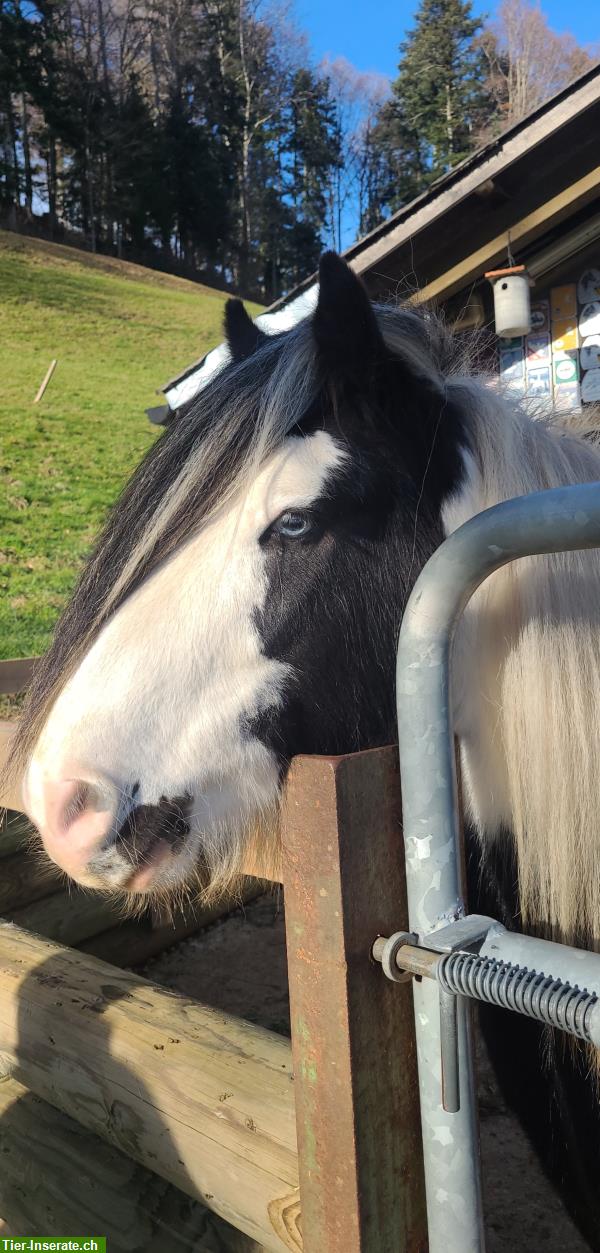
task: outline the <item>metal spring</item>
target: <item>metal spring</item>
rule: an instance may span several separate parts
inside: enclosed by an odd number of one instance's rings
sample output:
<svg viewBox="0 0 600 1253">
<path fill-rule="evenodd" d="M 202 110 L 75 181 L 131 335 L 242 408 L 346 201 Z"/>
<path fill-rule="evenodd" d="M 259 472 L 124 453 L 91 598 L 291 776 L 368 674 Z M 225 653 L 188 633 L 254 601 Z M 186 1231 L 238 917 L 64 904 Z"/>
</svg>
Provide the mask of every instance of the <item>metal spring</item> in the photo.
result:
<svg viewBox="0 0 600 1253">
<path fill-rule="evenodd" d="M 583 1040 L 590 1041 L 589 1019 L 598 996 L 570 984 L 524 967 L 473 954 L 454 953 L 445 955 L 437 964 L 436 977 L 443 990 L 501 1006 L 561 1029 Z"/>
</svg>

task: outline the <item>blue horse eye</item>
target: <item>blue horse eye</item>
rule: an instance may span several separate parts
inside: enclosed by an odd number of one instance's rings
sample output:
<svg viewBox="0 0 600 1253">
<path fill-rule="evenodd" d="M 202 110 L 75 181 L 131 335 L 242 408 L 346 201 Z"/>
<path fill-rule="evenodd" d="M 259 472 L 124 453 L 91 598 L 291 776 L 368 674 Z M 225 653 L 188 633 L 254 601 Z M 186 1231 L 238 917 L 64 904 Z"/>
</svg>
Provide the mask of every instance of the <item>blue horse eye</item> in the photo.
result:
<svg viewBox="0 0 600 1253">
<path fill-rule="evenodd" d="M 286 537 L 293 538 L 297 538 L 306 534 L 311 529 L 311 522 L 309 517 L 302 513 L 291 511 L 282 514 L 274 526 L 278 533 Z"/>
</svg>

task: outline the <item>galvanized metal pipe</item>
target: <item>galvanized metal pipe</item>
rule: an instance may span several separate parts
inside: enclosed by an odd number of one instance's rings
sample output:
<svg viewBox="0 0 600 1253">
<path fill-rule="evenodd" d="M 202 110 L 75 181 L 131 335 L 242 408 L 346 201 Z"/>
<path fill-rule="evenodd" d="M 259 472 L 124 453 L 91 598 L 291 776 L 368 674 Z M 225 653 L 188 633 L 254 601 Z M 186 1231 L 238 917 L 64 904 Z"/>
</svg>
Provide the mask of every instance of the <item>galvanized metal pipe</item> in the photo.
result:
<svg viewBox="0 0 600 1253">
<path fill-rule="evenodd" d="M 600 546 L 600 482 L 556 489 L 507 501 L 474 517 L 443 543 L 420 574 L 404 615 L 397 657 L 397 709 L 410 929 L 421 937 L 460 916 L 464 910 L 461 879 L 461 835 L 458 815 L 449 652 L 454 632 L 468 600 L 488 575 L 520 557 Z M 459 998 L 458 1043 L 460 1062 L 460 1112 L 451 1115 L 442 1109 L 438 988 L 428 979 L 414 985 L 415 1011 L 427 1197 L 430 1253 L 481 1253 L 484 1247 L 480 1176 L 468 1010 L 464 998 Z"/>
</svg>

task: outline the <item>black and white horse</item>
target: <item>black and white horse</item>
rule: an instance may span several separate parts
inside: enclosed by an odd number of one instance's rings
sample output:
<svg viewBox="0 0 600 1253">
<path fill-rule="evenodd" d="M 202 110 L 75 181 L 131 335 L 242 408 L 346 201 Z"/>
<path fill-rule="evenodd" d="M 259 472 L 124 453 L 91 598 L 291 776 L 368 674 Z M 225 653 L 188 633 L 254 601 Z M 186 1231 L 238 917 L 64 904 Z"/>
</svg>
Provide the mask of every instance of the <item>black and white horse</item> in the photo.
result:
<svg viewBox="0 0 600 1253">
<path fill-rule="evenodd" d="M 452 342 L 435 320 L 411 309 L 372 305 L 360 283 L 340 259 L 329 253 L 322 260 L 317 310 L 288 332 L 265 336 L 235 300 L 227 308 L 230 362 L 177 418 L 145 458 L 117 504 L 36 677 L 14 756 L 24 765 L 27 808 L 52 859 L 81 883 L 131 893 L 174 893 L 209 876 L 216 890 L 235 875 L 250 840 L 273 838 L 285 768 L 294 753 L 346 753 L 395 740 L 394 661 L 400 620 L 415 577 L 443 537 L 476 512 L 503 499 L 560 484 L 600 479 L 600 451 L 591 439 L 527 416 L 515 402 L 460 370 Z M 456 715 L 470 832 L 471 908 L 588 947 L 600 940 L 600 558 L 589 553 L 523 560 L 493 575 L 472 601 L 455 644 Z M 486 1035 L 504 1086 L 593 1247 L 600 1248 L 600 1140 L 595 1057 L 557 1040 L 539 1026 L 490 1009 L 483 1014 Z"/>
</svg>

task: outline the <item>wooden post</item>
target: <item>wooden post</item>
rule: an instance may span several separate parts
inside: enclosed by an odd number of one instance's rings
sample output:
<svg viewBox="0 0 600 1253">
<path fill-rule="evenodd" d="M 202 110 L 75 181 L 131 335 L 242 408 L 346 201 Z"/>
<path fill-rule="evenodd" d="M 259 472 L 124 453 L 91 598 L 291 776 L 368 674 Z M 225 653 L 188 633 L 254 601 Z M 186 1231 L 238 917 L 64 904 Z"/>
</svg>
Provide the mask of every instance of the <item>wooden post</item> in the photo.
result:
<svg viewBox="0 0 600 1253">
<path fill-rule="evenodd" d="M 305 1253 L 417 1253 L 427 1246 L 411 986 L 390 983 L 369 955 L 375 937 L 406 927 L 406 904 L 400 830 L 400 805 L 397 750 L 388 748 L 337 758 L 303 757 L 292 762 L 283 817 L 284 875 L 303 1245 Z"/>
</svg>

